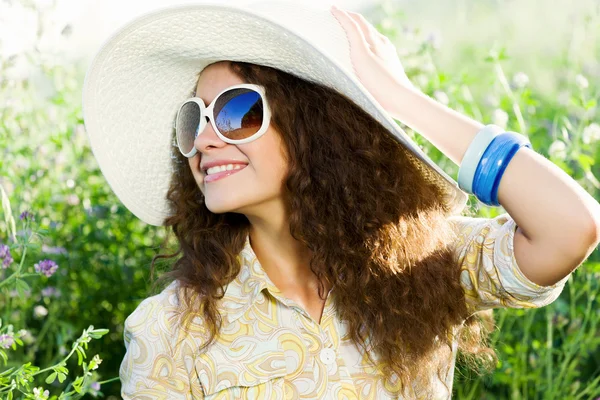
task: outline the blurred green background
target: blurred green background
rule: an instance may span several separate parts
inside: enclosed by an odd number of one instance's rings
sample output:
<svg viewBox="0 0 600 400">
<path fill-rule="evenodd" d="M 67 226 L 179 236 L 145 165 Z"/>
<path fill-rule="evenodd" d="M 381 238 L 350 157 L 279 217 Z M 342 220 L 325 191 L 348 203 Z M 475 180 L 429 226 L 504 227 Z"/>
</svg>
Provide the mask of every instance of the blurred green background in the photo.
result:
<svg viewBox="0 0 600 400">
<path fill-rule="evenodd" d="M 45 229 L 44 236 L 32 240 L 22 271 L 33 272 L 33 263 L 50 258 L 60 266 L 52 277 L 26 277 L 28 289 L 11 284 L 0 287 L 0 335 L 12 324 L 15 330 L 25 329 L 22 346 L 5 350 L 8 362 L 0 361 L 0 390 L 2 372 L 29 362 L 44 369 L 64 358 L 82 331 L 90 325 L 109 329 L 110 333 L 89 343 L 88 358 L 98 353 L 102 361 L 90 381 L 101 382 L 116 377 L 124 352 L 123 321 L 149 293 L 149 265 L 166 233 L 164 229 L 149 226 L 135 218 L 115 197 L 99 170 L 88 143 L 82 119 L 81 92 L 86 67 L 98 44 L 73 27 L 82 21 L 63 21 L 55 15 L 56 1 L 0 1 L 0 184 L 6 193 L 0 225 L 0 244 L 9 244 L 15 261 L 8 269 L 0 269 L 0 283 L 16 270 L 23 249 L 10 239 L 12 214 L 21 243 L 35 229 Z M 529 136 L 534 149 L 561 167 L 590 193 L 600 200 L 600 131 L 598 105 L 600 69 L 600 1 L 458 0 L 454 1 L 394 1 L 353 3 L 353 10 L 360 12 L 395 43 L 410 79 L 426 93 L 453 108 L 485 122 L 492 122 Z M 561 296 L 550 306 L 532 310 L 494 310 L 498 328 L 492 338 L 500 360 L 494 374 L 481 377 L 458 364 L 454 384 L 454 399 L 595 399 L 600 397 L 600 320 L 598 298 L 600 291 L 600 257 L 596 250 L 569 280 Z M 459 168 L 417 134 L 406 129 L 440 166 L 455 178 Z M 7 27 L 17 11 L 23 17 L 35 45 L 19 50 L 15 43 L 26 35 Z M 63 383 L 45 384 L 45 374 L 37 375 L 35 383 L 58 395 L 77 375 L 77 360 L 68 360 L 69 378 Z M 92 387 L 85 398 L 102 394 L 109 398 L 120 398 L 118 380 Z M 472 196 L 470 206 L 482 217 L 494 217 L 505 210 L 483 206 Z M 28 210 L 36 217 L 30 226 L 18 218 L 21 212 Z M 70 47 L 70 43 L 87 43 L 82 47 Z M 60 52 L 68 48 L 71 54 L 67 57 Z"/>
</svg>

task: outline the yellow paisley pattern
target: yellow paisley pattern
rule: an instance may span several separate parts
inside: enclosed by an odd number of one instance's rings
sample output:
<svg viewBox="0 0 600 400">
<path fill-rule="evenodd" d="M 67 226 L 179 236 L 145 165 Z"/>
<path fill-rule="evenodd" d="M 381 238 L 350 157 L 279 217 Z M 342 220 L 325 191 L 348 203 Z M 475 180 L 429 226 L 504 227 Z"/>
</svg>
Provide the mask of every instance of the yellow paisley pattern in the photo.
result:
<svg viewBox="0 0 600 400">
<path fill-rule="evenodd" d="M 175 281 L 160 293 L 143 300 L 125 322 L 124 342 L 127 350 L 119 371 L 123 399 L 190 399 L 223 400 L 227 399 L 282 400 L 302 399 L 369 400 L 404 399 L 396 387 L 386 386 L 375 374 L 375 368 L 346 335 L 346 324 L 338 319 L 332 302 L 335 287 L 328 294 L 320 324 L 315 321 L 295 302 L 282 295 L 263 270 L 247 239 L 245 247 L 238 256 L 242 268 L 236 279 L 229 283 L 219 306 L 224 317 L 221 336 L 204 353 L 197 355 L 195 351 L 207 336 L 199 317 L 194 317 L 191 327 L 184 331 L 181 327 L 180 288 Z M 525 277 L 516 263 L 513 250 L 513 237 L 517 227 L 515 221 L 506 213 L 490 219 L 454 216 L 449 219 L 458 229 L 457 253 L 462 272 L 461 279 L 470 309 L 474 312 L 497 307 L 529 308 L 544 306 L 554 301 L 562 291 L 569 276 L 552 286 L 539 286 Z M 448 364 L 450 368 L 444 382 L 437 378 L 436 399 L 450 399 L 457 346 L 455 342 Z"/>
</svg>

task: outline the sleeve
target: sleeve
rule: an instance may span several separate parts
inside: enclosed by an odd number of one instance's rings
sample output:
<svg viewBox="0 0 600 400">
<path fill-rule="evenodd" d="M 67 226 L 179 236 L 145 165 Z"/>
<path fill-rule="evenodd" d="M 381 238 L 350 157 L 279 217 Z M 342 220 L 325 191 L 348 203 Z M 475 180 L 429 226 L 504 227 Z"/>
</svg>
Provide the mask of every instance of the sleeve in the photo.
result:
<svg viewBox="0 0 600 400">
<path fill-rule="evenodd" d="M 126 353 L 119 370 L 119 375 L 122 386 L 121 395 L 124 400 L 187 400 L 203 398 L 199 383 L 193 385 L 193 346 L 188 342 L 177 344 L 181 338 L 176 325 L 178 313 L 170 302 L 167 289 L 161 293 L 143 300 L 134 311 L 127 318 L 124 325 L 124 338 Z"/>
<path fill-rule="evenodd" d="M 464 288 L 467 304 L 472 313 L 493 308 L 538 308 L 552 303 L 561 293 L 570 274 L 552 286 L 541 286 L 528 279 L 522 272 L 517 263 L 514 252 L 514 236 L 518 225 L 507 212 L 494 218 L 476 218 L 461 216 L 453 216 L 448 219 L 454 223 L 458 233 L 456 248 L 461 272 L 460 276 L 461 284 Z"/>
</svg>

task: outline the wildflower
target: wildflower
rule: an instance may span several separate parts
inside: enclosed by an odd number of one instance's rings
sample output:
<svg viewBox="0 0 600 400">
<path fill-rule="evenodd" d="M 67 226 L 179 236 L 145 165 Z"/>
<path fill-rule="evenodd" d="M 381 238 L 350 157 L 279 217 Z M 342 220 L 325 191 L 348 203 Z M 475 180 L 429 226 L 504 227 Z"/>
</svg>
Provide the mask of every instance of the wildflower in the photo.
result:
<svg viewBox="0 0 600 400">
<path fill-rule="evenodd" d="M 564 142 L 560 140 L 555 140 L 551 145 L 548 151 L 550 156 L 554 158 L 561 159 L 565 159 L 567 156 L 566 148 L 566 144 Z"/>
<path fill-rule="evenodd" d="M 556 98 L 558 102 L 561 106 L 567 106 L 571 97 L 571 96 L 570 92 L 569 92 L 565 90 L 559 92 Z"/>
<path fill-rule="evenodd" d="M 522 72 L 519 72 L 515 74 L 513 78 L 512 83 L 515 88 L 520 89 L 524 88 L 529 82 L 529 78 L 526 74 Z"/>
<path fill-rule="evenodd" d="M 48 310 L 43 306 L 41 305 L 39 305 L 34 308 L 34 316 L 39 319 L 43 318 L 44 317 L 48 314 Z"/>
<path fill-rule="evenodd" d="M 441 35 L 437 32 L 430 32 L 426 39 L 426 42 L 434 49 L 439 49 L 441 45 Z"/>
<path fill-rule="evenodd" d="M 41 290 L 41 292 L 42 296 L 47 297 L 60 297 L 60 290 L 59 290 L 52 286 L 49 286 Z"/>
<path fill-rule="evenodd" d="M 42 274 L 43 274 L 47 277 L 49 277 L 53 275 L 56 271 L 58 267 L 58 266 L 54 261 L 50 260 L 43 260 L 39 263 L 36 263 L 34 266 L 36 272 Z"/>
<path fill-rule="evenodd" d="M 504 110 L 500 109 L 496 109 L 493 113 L 492 118 L 492 122 L 493 124 L 498 126 L 503 129 L 505 129 L 507 125 L 509 117 L 507 113 Z"/>
<path fill-rule="evenodd" d="M 49 396 L 49 392 L 48 390 L 44 390 L 43 387 L 38 387 L 40 388 L 34 388 L 33 391 L 34 397 L 35 395 L 34 400 L 47 400 Z"/>
<path fill-rule="evenodd" d="M 575 82 L 577 86 L 581 89 L 587 89 L 589 85 L 589 83 L 586 77 L 580 74 L 577 74 L 575 78 Z"/>
<path fill-rule="evenodd" d="M 435 65 L 430 61 L 428 61 L 419 66 L 421 67 L 421 70 L 422 72 L 427 73 L 431 73 L 435 72 Z"/>
<path fill-rule="evenodd" d="M 102 361 L 102 359 L 100 359 L 99 355 L 96 354 L 92 359 L 90 362 L 89 366 L 89 370 L 94 370 L 98 368 Z"/>
<path fill-rule="evenodd" d="M 75 194 L 69 194 L 71 195 L 67 196 L 67 204 L 74 206 L 79 205 L 80 201 L 79 197 Z"/>
<path fill-rule="evenodd" d="M 12 346 L 14 342 L 14 336 L 13 338 L 12 334 L 3 334 L 1 335 L 0 336 L 0 347 L 3 347 L 4 349 L 8 349 Z"/>
<path fill-rule="evenodd" d="M 494 107 L 494 108 L 499 106 L 499 101 L 497 97 L 491 94 L 488 94 L 484 97 L 483 102 L 484 104 L 489 107 Z"/>
<path fill-rule="evenodd" d="M 41 249 L 43 253 L 50 254 L 61 254 L 65 255 L 67 254 L 67 250 L 63 247 L 52 247 L 48 246 L 45 244 L 43 244 Z"/>
<path fill-rule="evenodd" d="M 20 214 L 20 220 L 32 220 L 33 218 L 33 213 L 32 215 L 29 211 L 25 211 Z"/>
<path fill-rule="evenodd" d="M 593 123 L 584 128 L 582 136 L 582 139 L 585 144 L 589 144 L 595 141 L 596 141 L 600 140 L 600 125 L 596 123 Z"/>
<path fill-rule="evenodd" d="M 1 244 L 0 245 L 0 261 L 2 261 L 1 266 L 1 268 L 5 269 L 9 267 L 10 264 L 14 261 L 10 253 L 10 249 L 7 245 Z"/>
<path fill-rule="evenodd" d="M 17 334 L 19 338 L 23 340 L 27 345 L 32 344 L 34 341 L 35 343 L 35 338 L 33 336 L 30 331 L 24 329 L 20 329 Z"/>
<path fill-rule="evenodd" d="M 445 105 L 448 105 L 449 103 L 449 99 L 446 93 L 438 90 L 436 90 L 433 94 L 436 100 Z"/>
</svg>

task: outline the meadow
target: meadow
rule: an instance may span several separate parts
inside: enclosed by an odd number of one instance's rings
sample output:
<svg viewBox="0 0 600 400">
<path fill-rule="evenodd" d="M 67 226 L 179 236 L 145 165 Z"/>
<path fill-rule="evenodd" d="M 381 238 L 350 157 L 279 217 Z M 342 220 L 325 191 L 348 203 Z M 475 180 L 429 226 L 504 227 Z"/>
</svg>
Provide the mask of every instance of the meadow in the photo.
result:
<svg viewBox="0 0 600 400">
<path fill-rule="evenodd" d="M 0 58 L 0 308 L 0 399 L 34 399 L 119 398 L 118 368 L 124 355 L 123 322 L 141 300 L 150 295 L 150 262 L 167 234 L 164 228 L 150 226 L 137 219 L 117 199 L 103 177 L 89 146 L 82 118 L 80 95 L 87 61 L 63 63 L 59 58 L 36 50 Z M 535 10 L 524 16 L 515 1 L 454 1 L 455 6 L 435 13 L 422 3 L 419 8 L 385 0 L 367 11 L 365 16 L 394 41 L 410 79 L 426 93 L 441 102 L 472 117 L 528 135 L 534 149 L 562 168 L 590 193 L 600 200 L 600 114 L 597 103 L 600 87 L 600 4 L 596 1 L 581 2 L 589 6 L 571 11 L 567 1 L 546 20 L 531 20 Z M 459 358 L 455 375 L 453 399 L 479 399 L 584 400 L 600 398 L 600 254 L 596 250 L 570 278 L 561 296 L 549 306 L 538 309 L 494 309 L 497 328 L 490 338 L 500 360 L 494 373 L 485 376 L 466 368 Z M 419 135 L 406 127 L 407 131 L 446 172 L 456 179 L 459 168 Z M 472 195 L 468 205 L 481 217 L 493 217 L 506 211 L 481 204 Z M 549 48 L 543 32 L 557 34 Z M 500 30 L 483 29 L 497 19 Z M 62 40 L 69 41 L 69 29 L 64 30 Z M 30 12 L 37 13 L 35 4 L 29 4 Z M 554 17 L 557 29 L 548 26 Z M 531 36 L 538 37 L 538 48 Z"/>
</svg>

